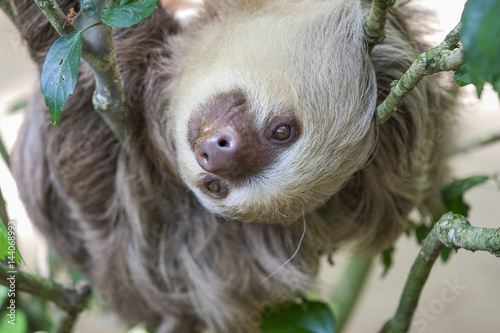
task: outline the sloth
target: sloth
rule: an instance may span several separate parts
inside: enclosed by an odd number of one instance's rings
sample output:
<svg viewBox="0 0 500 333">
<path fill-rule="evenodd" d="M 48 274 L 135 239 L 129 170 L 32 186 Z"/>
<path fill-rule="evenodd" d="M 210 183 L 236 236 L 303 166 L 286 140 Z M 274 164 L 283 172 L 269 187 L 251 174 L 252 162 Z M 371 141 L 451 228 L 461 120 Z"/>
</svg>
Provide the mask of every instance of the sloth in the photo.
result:
<svg viewBox="0 0 500 333">
<path fill-rule="evenodd" d="M 126 98 L 123 108 L 126 138 L 121 144 L 92 106 L 94 83 L 91 68 L 82 61 L 75 93 L 70 97 L 59 128 L 53 128 L 40 92 L 35 92 L 13 152 L 14 170 L 20 196 L 31 219 L 60 255 L 89 278 L 113 311 L 130 324 L 141 322 L 160 332 L 258 332 L 261 309 L 301 296 L 313 286 L 321 258 L 347 243 L 356 244 L 360 251 L 376 251 L 393 242 L 402 231 L 410 210 L 436 200 L 436 190 L 443 181 L 443 147 L 446 137 L 447 104 L 434 80 L 425 80 L 410 93 L 401 109 L 385 124 L 374 122 L 374 107 L 388 95 L 392 81 L 399 79 L 420 51 L 403 10 L 391 10 L 384 42 L 369 50 L 361 24 L 370 3 L 353 0 L 267 1 L 229 0 L 206 0 L 196 17 L 182 25 L 165 10 L 157 10 L 149 18 L 129 29 L 114 29 L 115 51 Z M 39 70 L 56 34 L 32 0 L 19 0 L 15 2 L 26 43 Z M 78 1 L 60 1 L 63 11 L 80 8 Z"/>
</svg>

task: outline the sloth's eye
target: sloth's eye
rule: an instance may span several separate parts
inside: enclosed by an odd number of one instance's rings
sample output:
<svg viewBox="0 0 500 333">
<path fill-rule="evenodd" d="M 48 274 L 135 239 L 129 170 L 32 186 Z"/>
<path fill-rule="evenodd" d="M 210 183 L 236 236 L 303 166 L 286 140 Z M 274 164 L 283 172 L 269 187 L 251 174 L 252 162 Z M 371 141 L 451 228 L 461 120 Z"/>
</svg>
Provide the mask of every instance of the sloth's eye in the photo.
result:
<svg viewBox="0 0 500 333">
<path fill-rule="evenodd" d="M 287 146 L 297 139 L 300 134 L 300 127 L 298 122 L 296 118 L 292 116 L 288 116 L 277 116 L 269 121 L 264 131 L 263 135 L 273 146 L 282 148 Z"/>
<path fill-rule="evenodd" d="M 276 140 L 281 140 L 279 141 L 287 140 L 290 136 L 292 132 L 292 130 L 290 126 L 288 125 L 282 125 L 275 129 L 275 130 L 272 135 L 272 138 Z"/>
</svg>

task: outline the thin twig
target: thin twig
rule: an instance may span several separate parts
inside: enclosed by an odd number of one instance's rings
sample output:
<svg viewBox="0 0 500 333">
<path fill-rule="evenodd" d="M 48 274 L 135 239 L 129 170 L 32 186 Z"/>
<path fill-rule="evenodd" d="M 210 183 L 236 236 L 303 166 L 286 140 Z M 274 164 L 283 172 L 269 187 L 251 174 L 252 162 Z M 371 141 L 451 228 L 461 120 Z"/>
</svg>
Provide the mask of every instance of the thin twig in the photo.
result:
<svg viewBox="0 0 500 333">
<path fill-rule="evenodd" d="M 358 254 L 353 255 L 350 259 L 341 276 L 341 278 L 335 287 L 334 291 L 330 299 L 330 306 L 331 304 L 335 316 L 337 332 L 341 332 L 341 331 L 347 322 L 355 307 L 360 296 L 372 266 L 373 260 L 373 256 L 365 254 Z"/>
<path fill-rule="evenodd" d="M 474 138 L 471 140 L 458 145 L 450 151 L 449 155 L 453 155 L 466 153 L 486 145 L 500 141 L 500 131 L 496 131 L 491 133 L 488 133 L 479 137 Z"/>
<path fill-rule="evenodd" d="M 463 216 L 449 213 L 443 215 L 433 228 L 424 241 L 420 251 L 412 267 L 404 288 L 395 316 L 383 327 L 382 332 L 400 333 L 407 332 L 417 305 L 420 295 L 434 262 L 437 258 L 442 249 L 446 246 L 456 250 L 460 248 L 472 251 L 486 251 L 496 256 L 500 256 L 500 229 L 473 227 Z"/>
<path fill-rule="evenodd" d="M 386 33 L 385 26 L 388 13 L 391 7 L 395 4 L 396 0 L 373 0 L 369 15 L 363 20 L 363 27 L 366 39 L 369 45 L 370 49 L 377 44 L 381 43 L 385 39 Z"/>
<path fill-rule="evenodd" d="M 13 273 L 6 263 L 0 261 L 0 284 L 7 286 L 11 285 L 8 278 L 15 278 L 16 290 L 23 291 L 36 295 L 53 302 L 60 308 L 66 311 L 70 317 L 74 317 L 73 322 L 77 315 L 83 310 L 87 303 L 91 294 L 91 288 L 87 282 L 81 282 L 73 286 L 65 286 L 52 280 L 48 279 L 18 270 Z M 67 328 L 73 325 L 68 322 L 62 325 Z M 67 330 L 63 332 L 71 332 Z"/>
<path fill-rule="evenodd" d="M 66 28 L 63 28 L 64 21 L 65 19 L 65 15 L 60 8 L 58 4 L 55 0 L 34 0 L 40 9 L 45 15 L 51 24 L 61 37 L 62 36 L 74 30 L 71 25 Z"/>
<path fill-rule="evenodd" d="M 444 246 L 439 240 L 437 235 L 437 231 L 433 229 L 424 241 L 421 248 L 420 252 L 415 260 L 406 283 L 395 315 L 383 328 L 381 332 L 385 332 L 398 333 L 407 332 L 409 327 L 422 290 L 426 282 L 434 263 Z"/>
<path fill-rule="evenodd" d="M 403 103 L 405 98 L 421 79 L 426 76 L 434 74 L 438 72 L 453 70 L 464 63 L 463 52 L 461 46 L 457 47 L 459 40 L 460 23 L 451 31 L 440 45 L 426 52 L 420 54 L 401 79 L 392 86 L 390 94 L 386 98 L 376 109 L 376 118 L 378 123 L 381 124 L 388 120 L 399 108 Z"/>
<path fill-rule="evenodd" d="M 73 332 L 73 328 L 77 320 L 80 313 L 81 312 L 77 312 L 73 313 L 67 313 L 63 315 L 61 320 L 56 331 L 58 333 L 69 333 Z"/>
</svg>

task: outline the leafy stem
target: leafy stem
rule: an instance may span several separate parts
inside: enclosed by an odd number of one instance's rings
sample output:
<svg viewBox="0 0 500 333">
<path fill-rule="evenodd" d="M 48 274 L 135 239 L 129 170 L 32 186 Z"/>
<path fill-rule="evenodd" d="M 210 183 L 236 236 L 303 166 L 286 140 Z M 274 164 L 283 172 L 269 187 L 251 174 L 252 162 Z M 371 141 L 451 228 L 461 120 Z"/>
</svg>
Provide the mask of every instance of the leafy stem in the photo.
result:
<svg viewBox="0 0 500 333">
<path fill-rule="evenodd" d="M 112 4 L 110 0 L 94 1 L 90 0 L 84 2 L 77 19 L 73 25 L 74 16 L 70 19 L 71 24 L 65 26 L 64 23 L 67 18 L 54 0 L 35 0 L 48 19 L 61 36 L 54 44 L 50 50 L 43 66 L 41 78 L 41 85 L 52 119 L 53 125 L 58 127 L 62 111 L 65 107 L 69 95 L 73 93 L 76 83 L 79 64 L 82 57 L 89 63 L 95 75 L 96 85 L 92 100 L 95 110 L 100 114 L 119 141 L 123 143 L 125 135 L 124 124 L 124 118 L 122 106 L 125 98 L 119 73 L 117 69 L 112 27 L 129 27 L 138 23 L 151 14 L 156 8 L 156 0 L 147 0 L 137 1 L 119 0 Z M 81 34 L 94 26 L 98 28 L 87 38 Z M 76 26 L 84 26 L 88 24 L 92 24 L 76 32 Z M 102 8 L 101 15 L 97 15 L 97 8 Z"/>
</svg>

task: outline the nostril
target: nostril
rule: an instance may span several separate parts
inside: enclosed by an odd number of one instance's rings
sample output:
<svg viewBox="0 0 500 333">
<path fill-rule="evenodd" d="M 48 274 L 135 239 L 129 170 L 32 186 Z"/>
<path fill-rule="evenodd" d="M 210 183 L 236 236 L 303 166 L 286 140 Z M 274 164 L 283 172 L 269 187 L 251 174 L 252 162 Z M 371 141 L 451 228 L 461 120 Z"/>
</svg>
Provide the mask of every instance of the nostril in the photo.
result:
<svg viewBox="0 0 500 333">
<path fill-rule="evenodd" d="M 228 151 L 237 148 L 240 140 L 239 135 L 233 127 L 227 126 L 222 128 L 220 132 L 213 136 L 216 147 L 224 151 Z"/>
<path fill-rule="evenodd" d="M 218 141 L 218 145 L 223 148 L 228 148 L 230 145 L 228 141 L 225 139 L 223 138 Z"/>
<path fill-rule="evenodd" d="M 197 140 L 194 151 L 197 162 L 206 171 L 217 174 L 232 172 L 240 163 L 241 139 L 240 135 L 232 125 L 219 126 L 220 127 Z"/>
</svg>

